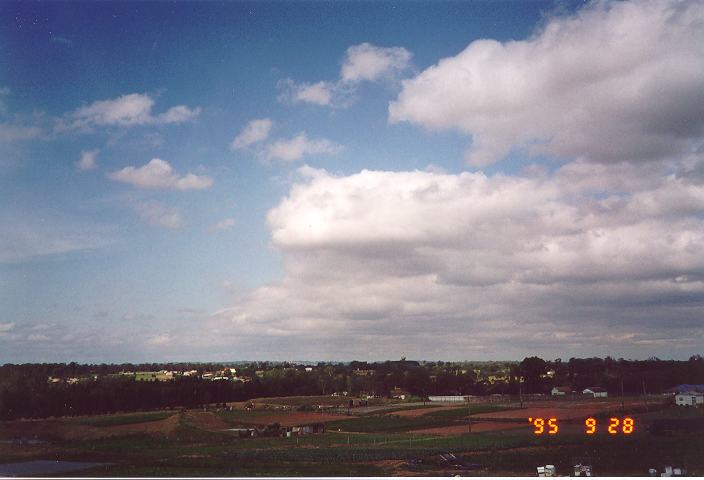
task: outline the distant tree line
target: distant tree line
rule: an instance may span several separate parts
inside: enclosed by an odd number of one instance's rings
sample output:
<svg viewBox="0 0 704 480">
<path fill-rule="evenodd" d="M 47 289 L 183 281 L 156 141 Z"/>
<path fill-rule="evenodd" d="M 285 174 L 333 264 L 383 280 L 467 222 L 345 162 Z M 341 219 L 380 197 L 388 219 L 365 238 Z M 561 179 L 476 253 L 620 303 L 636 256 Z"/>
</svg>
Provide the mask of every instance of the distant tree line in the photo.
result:
<svg viewBox="0 0 704 480">
<path fill-rule="evenodd" d="M 686 361 L 661 360 L 656 358 L 641 361 L 607 358 L 591 358 L 547 361 L 537 357 L 529 357 L 520 362 L 418 362 L 405 360 L 381 362 L 318 363 L 308 372 L 302 364 L 258 362 L 237 365 L 237 375 L 250 380 L 245 382 L 213 381 L 194 377 L 178 376 L 172 381 L 139 381 L 132 375 L 117 375 L 121 372 L 154 371 L 216 371 L 233 365 L 224 363 L 207 364 L 193 363 L 115 364 L 87 365 L 74 363 L 64 364 L 6 364 L 0 367 L 0 420 L 122 412 L 169 408 L 191 408 L 213 403 L 240 401 L 269 396 L 320 395 L 345 392 L 351 395 L 363 394 L 385 396 L 399 389 L 418 397 L 433 395 L 472 395 L 534 393 L 548 393 L 552 387 L 566 385 L 577 391 L 590 387 L 603 387 L 616 396 L 622 390 L 626 395 L 659 393 L 680 383 L 704 383 L 704 359 L 697 355 Z M 75 383 L 49 382 L 49 378 L 79 378 Z"/>
</svg>

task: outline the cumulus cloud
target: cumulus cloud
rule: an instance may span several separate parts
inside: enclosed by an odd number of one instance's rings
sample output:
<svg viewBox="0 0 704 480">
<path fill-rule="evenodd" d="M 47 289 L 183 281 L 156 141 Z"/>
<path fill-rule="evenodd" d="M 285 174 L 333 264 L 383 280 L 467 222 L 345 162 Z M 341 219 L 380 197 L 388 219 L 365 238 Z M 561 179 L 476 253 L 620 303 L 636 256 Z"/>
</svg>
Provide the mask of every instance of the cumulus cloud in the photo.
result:
<svg viewBox="0 0 704 480">
<path fill-rule="evenodd" d="M 243 149 L 260 142 L 266 140 L 269 136 L 273 123 L 271 119 L 267 118 L 251 120 L 247 125 L 235 138 L 230 145 L 232 149 Z"/>
<path fill-rule="evenodd" d="M 443 174 L 424 171 L 401 172 L 365 171 L 345 177 L 305 167 L 300 170 L 305 179 L 293 185 L 288 195 L 267 216 L 274 246 L 284 255 L 285 278 L 244 294 L 232 308 L 216 313 L 221 324 L 250 339 L 265 337 L 270 349 L 296 344 L 292 337 L 324 341 L 327 349 L 317 351 L 322 358 L 391 357 L 405 353 L 416 357 L 475 358 L 518 357 L 538 351 L 548 355 L 617 353 L 621 355 L 681 351 L 681 355 L 701 350 L 703 329 L 699 314 L 704 298 L 704 184 L 669 174 L 665 166 L 631 191 L 607 187 L 595 191 L 591 185 L 576 187 L 562 181 L 573 165 L 567 165 L 552 175 L 530 176 L 473 173 Z M 583 176 L 616 177 L 629 174 L 622 167 L 598 165 L 590 173 L 580 164 Z"/>
<path fill-rule="evenodd" d="M 397 78 L 409 66 L 412 55 L 409 51 L 401 47 L 380 47 L 368 43 L 364 43 L 347 48 L 338 80 L 334 82 L 324 81 L 310 83 L 306 82 L 296 82 L 291 79 L 280 80 L 277 85 L 280 92 L 278 100 L 289 103 L 308 103 L 321 106 L 338 107 L 345 107 L 351 104 L 358 84 L 365 81 L 372 82 Z"/>
<path fill-rule="evenodd" d="M 86 150 L 82 151 L 79 159 L 76 163 L 76 168 L 82 171 L 90 170 L 97 168 L 96 159 L 99 152 L 98 148 L 93 150 Z"/>
<path fill-rule="evenodd" d="M 232 218 L 226 218 L 217 222 L 213 227 L 214 231 L 224 231 L 231 230 L 234 226 L 236 221 Z"/>
<path fill-rule="evenodd" d="M 431 129 L 455 129 L 472 136 L 472 142 L 467 159 L 472 165 L 487 165 L 500 159 L 514 148 L 526 149 L 530 153 L 601 162 L 650 161 L 684 153 L 701 144 L 701 136 L 704 131 L 704 48 L 704 4 L 694 1 L 641 0 L 629 2 L 594 2 L 573 16 L 554 18 L 527 40 L 503 42 L 478 39 L 456 56 L 443 59 L 414 78 L 404 81 L 401 93 L 389 107 L 389 121 L 410 122 Z"/>
<path fill-rule="evenodd" d="M 161 114 L 153 115 L 152 111 L 155 101 L 150 95 L 134 93 L 125 95 L 112 99 L 96 101 L 89 105 L 81 107 L 66 116 L 60 124 L 58 129 L 88 129 L 103 126 L 117 126 L 126 127 L 142 125 L 168 124 L 173 123 L 177 124 L 192 120 L 200 114 L 201 108 L 191 108 L 181 105 L 173 107 Z"/>
<path fill-rule="evenodd" d="M 181 176 L 174 172 L 172 166 L 166 161 L 158 158 L 154 158 L 148 163 L 140 167 L 130 166 L 108 174 L 108 178 L 117 181 L 128 183 L 139 188 L 148 189 L 200 190 L 210 188 L 213 184 L 213 179 L 208 176 L 201 176 L 191 173 Z"/>
<path fill-rule="evenodd" d="M 297 83 L 290 79 L 286 79 L 277 83 L 277 87 L 280 91 L 278 99 L 283 102 L 296 104 L 299 103 L 309 103 L 322 106 L 332 106 L 333 100 L 337 94 L 335 84 L 327 82 L 307 83 Z"/>
<path fill-rule="evenodd" d="M 174 208 L 170 208 L 158 202 L 149 202 L 136 205 L 136 210 L 142 220 L 146 222 L 149 226 L 168 229 L 181 229 L 184 225 L 184 221 L 179 210 Z"/>
<path fill-rule="evenodd" d="M 307 155 L 318 155 L 322 154 L 333 155 L 337 154 L 345 148 L 326 139 L 309 139 L 304 132 L 292 138 L 278 140 L 267 147 L 266 161 L 278 160 L 288 162 L 298 160 Z"/>
<path fill-rule="evenodd" d="M 363 81 L 376 81 L 383 77 L 394 76 L 408 68 L 412 55 L 409 51 L 401 47 L 382 48 L 368 43 L 364 43 L 357 45 L 347 48 L 345 59 L 340 72 L 340 77 L 343 82 L 357 83 Z"/>
</svg>

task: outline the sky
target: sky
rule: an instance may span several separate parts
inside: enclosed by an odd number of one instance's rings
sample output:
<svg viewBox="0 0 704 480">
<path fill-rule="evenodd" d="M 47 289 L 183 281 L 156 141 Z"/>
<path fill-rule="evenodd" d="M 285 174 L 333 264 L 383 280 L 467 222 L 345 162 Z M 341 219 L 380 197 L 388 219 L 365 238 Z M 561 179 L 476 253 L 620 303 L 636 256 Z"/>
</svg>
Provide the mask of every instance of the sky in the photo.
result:
<svg viewBox="0 0 704 480">
<path fill-rule="evenodd" d="M 514 2 L 0 2 L 0 363 L 281 360 L 476 360 L 599 356 L 684 359 L 704 352 L 704 3 L 668 0 L 574 2 L 537 0 Z"/>
</svg>

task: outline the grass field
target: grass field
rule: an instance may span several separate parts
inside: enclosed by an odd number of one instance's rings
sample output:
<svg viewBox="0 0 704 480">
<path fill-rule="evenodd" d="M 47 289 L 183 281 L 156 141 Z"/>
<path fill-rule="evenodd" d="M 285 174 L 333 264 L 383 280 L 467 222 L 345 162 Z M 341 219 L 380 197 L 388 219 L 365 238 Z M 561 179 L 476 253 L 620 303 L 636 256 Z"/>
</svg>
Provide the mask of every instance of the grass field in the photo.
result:
<svg viewBox="0 0 704 480">
<path fill-rule="evenodd" d="M 128 414 L 105 415 L 90 417 L 80 420 L 80 424 L 95 426 L 99 427 L 104 426 L 108 426 L 123 425 L 148 422 L 162 420 L 167 418 L 175 413 L 171 411 L 164 411 L 162 412 L 152 412 Z"/>
<path fill-rule="evenodd" d="M 603 428 L 593 436 L 585 436 L 581 422 L 572 420 L 560 425 L 560 434 L 535 436 L 526 420 L 525 427 L 508 430 L 442 435 L 415 433 L 416 429 L 466 424 L 466 407 L 449 407 L 421 412 L 416 416 L 402 417 L 392 412 L 348 418 L 326 420 L 327 433 L 289 438 L 277 437 L 239 438 L 222 426 L 261 422 L 272 411 L 172 412 L 156 412 L 76 418 L 58 421 L 8 422 L 0 427 L 0 440 L 28 429 L 32 425 L 32 434 L 38 438 L 46 437 L 47 442 L 27 445 L 0 441 L 0 463 L 40 459 L 101 462 L 109 464 L 74 474 L 84 476 L 257 476 L 261 475 L 302 476 L 453 475 L 434 461 L 439 453 L 450 451 L 484 467 L 479 473 L 486 475 L 534 475 L 536 466 L 550 463 L 557 466 L 559 474 L 567 474 L 576 458 L 591 457 L 596 475 L 646 475 L 649 467 L 661 468 L 665 465 L 686 466 L 690 473 L 704 473 L 704 440 L 700 432 L 690 435 L 656 436 L 646 432 L 647 423 L 660 418 L 685 418 L 702 415 L 701 411 L 672 408 L 636 414 L 636 431 L 631 435 L 609 435 Z M 502 407 L 494 405 L 472 405 L 472 414 L 499 412 Z M 410 458 L 426 458 L 425 467 L 408 467 L 405 461 Z M 132 423 L 142 424 L 145 428 L 138 431 L 126 429 Z M 66 428 L 63 438 L 55 437 L 55 428 Z M 396 413 L 406 411 L 403 405 L 395 405 Z M 520 412 L 511 412 L 513 416 L 520 416 Z"/>
</svg>

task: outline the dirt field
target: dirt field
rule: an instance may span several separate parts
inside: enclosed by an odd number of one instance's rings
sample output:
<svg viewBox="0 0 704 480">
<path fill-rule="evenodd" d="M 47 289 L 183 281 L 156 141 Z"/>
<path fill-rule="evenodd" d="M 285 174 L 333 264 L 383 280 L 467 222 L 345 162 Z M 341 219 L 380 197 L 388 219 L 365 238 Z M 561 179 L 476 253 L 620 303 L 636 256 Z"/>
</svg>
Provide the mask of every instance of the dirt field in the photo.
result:
<svg viewBox="0 0 704 480">
<path fill-rule="evenodd" d="M 513 429 L 520 428 L 528 428 L 525 423 L 503 422 L 478 422 L 472 424 L 472 433 Z M 419 433 L 439 435 L 449 435 L 447 436 L 458 435 L 468 433 L 468 425 L 453 425 L 451 426 L 420 429 L 410 431 L 413 433 Z"/>
<path fill-rule="evenodd" d="M 200 429 L 212 431 L 220 431 L 231 427 L 232 426 L 213 412 L 193 411 L 189 411 L 185 413 L 184 418 L 188 424 Z"/>
</svg>

